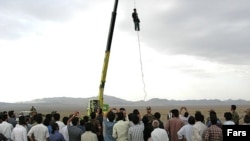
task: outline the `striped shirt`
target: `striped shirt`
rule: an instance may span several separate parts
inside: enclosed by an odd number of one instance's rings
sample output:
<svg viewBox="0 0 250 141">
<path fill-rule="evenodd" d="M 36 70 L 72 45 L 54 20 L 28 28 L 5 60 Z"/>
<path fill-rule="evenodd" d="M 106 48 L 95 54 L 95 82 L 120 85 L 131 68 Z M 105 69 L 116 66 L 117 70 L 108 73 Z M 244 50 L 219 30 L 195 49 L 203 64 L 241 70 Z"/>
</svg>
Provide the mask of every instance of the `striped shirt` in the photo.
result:
<svg viewBox="0 0 250 141">
<path fill-rule="evenodd" d="M 138 125 L 134 125 L 130 127 L 129 126 L 128 135 L 128 141 L 144 141 L 143 134 L 144 128 L 144 124 L 136 124 Z"/>
</svg>

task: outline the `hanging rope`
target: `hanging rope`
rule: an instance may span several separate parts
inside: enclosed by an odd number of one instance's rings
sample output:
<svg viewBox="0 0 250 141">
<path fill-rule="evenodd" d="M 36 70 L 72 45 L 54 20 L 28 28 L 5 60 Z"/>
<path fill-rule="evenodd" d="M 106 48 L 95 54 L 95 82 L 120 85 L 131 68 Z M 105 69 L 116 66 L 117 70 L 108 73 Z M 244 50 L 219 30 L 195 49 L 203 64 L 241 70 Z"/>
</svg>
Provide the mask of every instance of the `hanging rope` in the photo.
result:
<svg viewBox="0 0 250 141">
<path fill-rule="evenodd" d="M 144 74 L 143 67 L 142 59 L 141 50 L 140 41 L 139 30 L 137 33 L 138 40 L 139 52 L 139 57 L 141 69 L 141 73 L 143 86 L 144 94 L 144 102 L 147 96 L 146 87 L 146 86 L 144 78 Z"/>
</svg>

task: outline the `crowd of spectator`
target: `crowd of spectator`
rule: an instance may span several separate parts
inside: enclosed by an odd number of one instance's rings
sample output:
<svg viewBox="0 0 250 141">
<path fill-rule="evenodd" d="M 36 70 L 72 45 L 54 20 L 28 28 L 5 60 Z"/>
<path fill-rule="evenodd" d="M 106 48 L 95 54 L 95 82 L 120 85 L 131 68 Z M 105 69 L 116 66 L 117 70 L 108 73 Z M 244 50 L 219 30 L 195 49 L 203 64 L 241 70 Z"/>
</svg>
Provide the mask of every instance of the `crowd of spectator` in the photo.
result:
<svg viewBox="0 0 250 141">
<path fill-rule="evenodd" d="M 215 110 L 209 110 L 209 117 L 205 119 L 201 111 L 196 111 L 192 116 L 188 111 L 186 107 L 182 107 L 179 109 L 172 109 L 169 114 L 167 120 L 163 122 L 161 119 L 161 113 L 157 111 L 153 113 L 150 106 L 146 107 L 146 114 L 142 115 L 138 109 L 134 109 L 130 112 L 127 112 L 125 108 L 112 108 L 108 111 L 104 113 L 101 108 L 97 108 L 97 110 L 89 115 L 80 116 L 78 111 L 67 116 L 61 117 L 60 113 L 56 112 L 44 115 L 40 113 L 33 114 L 28 116 L 22 115 L 17 116 L 13 110 L 9 111 L 4 111 L 0 113 L 0 141 L 213 141 L 211 140 L 222 141 L 223 137 L 222 129 L 223 125 L 239 125 L 241 118 L 236 110 L 236 105 L 231 105 L 230 110 L 224 113 L 224 120 L 219 119 Z M 250 125 L 250 109 L 247 109 L 243 119 L 243 125 Z"/>
</svg>

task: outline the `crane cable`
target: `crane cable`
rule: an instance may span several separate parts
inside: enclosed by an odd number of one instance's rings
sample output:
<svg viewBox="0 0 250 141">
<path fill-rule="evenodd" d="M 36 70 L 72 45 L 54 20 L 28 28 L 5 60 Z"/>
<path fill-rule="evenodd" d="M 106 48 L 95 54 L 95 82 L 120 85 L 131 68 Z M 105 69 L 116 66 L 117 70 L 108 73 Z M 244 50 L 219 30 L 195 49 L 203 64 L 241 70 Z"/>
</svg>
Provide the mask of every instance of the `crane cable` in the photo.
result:
<svg viewBox="0 0 250 141">
<path fill-rule="evenodd" d="M 141 69 L 141 74 L 143 86 L 144 95 L 144 99 L 143 100 L 145 101 L 147 96 L 146 87 L 145 81 L 144 78 L 144 74 L 143 67 L 142 58 L 141 51 L 140 38 L 139 31 L 137 31 L 138 42 L 139 52 L 139 57 Z M 134 0 L 134 7 L 136 10 L 136 0 Z"/>
</svg>

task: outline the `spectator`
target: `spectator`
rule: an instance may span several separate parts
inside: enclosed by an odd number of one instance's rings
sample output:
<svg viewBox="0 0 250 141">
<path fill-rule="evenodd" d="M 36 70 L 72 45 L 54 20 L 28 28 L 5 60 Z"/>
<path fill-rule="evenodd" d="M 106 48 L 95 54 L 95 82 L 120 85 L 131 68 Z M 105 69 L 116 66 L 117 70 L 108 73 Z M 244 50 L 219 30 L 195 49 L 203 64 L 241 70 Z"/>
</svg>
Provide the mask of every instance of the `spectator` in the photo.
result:
<svg viewBox="0 0 250 141">
<path fill-rule="evenodd" d="M 221 121 L 217 116 L 216 112 L 214 110 L 210 110 L 209 112 L 209 116 L 207 120 L 207 127 L 210 127 L 211 126 L 211 122 L 210 118 L 213 117 L 217 119 L 217 124 L 216 125 L 221 128 L 222 128 L 222 122 Z"/>
<path fill-rule="evenodd" d="M 97 134 L 98 141 L 102 141 L 103 140 L 102 129 L 100 121 L 96 119 L 96 113 L 94 112 L 93 111 L 90 115 L 90 123 L 92 124 L 91 128 L 92 126 L 92 132 L 96 134 Z"/>
<path fill-rule="evenodd" d="M 16 116 L 14 110 L 10 110 L 12 111 L 8 111 L 8 117 L 9 115 L 8 122 L 9 124 L 10 122 L 13 126 L 14 127 L 15 127 L 17 123 L 16 118 Z"/>
<path fill-rule="evenodd" d="M 54 121 L 58 124 L 59 128 L 59 132 L 64 126 L 66 126 L 61 120 L 60 122 L 61 115 L 60 117 L 60 113 L 54 113 L 53 116 Z"/>
<path fill-rule="evenodd" d="M 63 136 L 65 140 L 65 141 L 69 141 L 69 139 L 68 128 L 69 127 L 65 126 L 60 130 L 59 131 Z M 67 123 L 69 119 L 69 117 L 65 117 L 67 116 L 63 117 L 63 123 L 66 125 L 67 125 Z M 73 116 L 73 115 L 72 114 L 72 116 Z"/>
<path fill-rule="evenodd" d="M 86 123 L 85 128 L 86 126 L 86 129 L 85 134 L 84 132 L 81 136 L 81 141 L 98 141 L 97 135 L 91 131 L 92 127 L 91 128 L 92 124 L 90 123 Z"/>
<path fill-rule="evenodd" d="M 180 116 L 179 114 L 181 121 L 182 119 L 184 123 L 187 124 L 188 124 L 189 113 L 186 107 L 181 107 L 180 110 Z M 182 116 L 182 111 L 184 111 L 184 113 Z"/>
<path fill-rule="evenodd" d="M 64 137 L 63 136 L 59 131 L 59 128 L 58 123 L 54 122 L 55 123 L 52 123 L 51 127 L 52 125 L 52 131 L 49 137 L 49 141 L 65 141 Z"/>
<path fill-rule="evenodd" d="M 224 115 L 225 120 L 223 124 L 224 125 L 235 125 L 235 124 L 232 120 L 232 113 L 230 112 L 225 112 Z"/>
<path fill-rule="evenodd" d="M 117 115 L 116 123 L 113 128 L 113 132 L 112 135 L 116 140 L 117 141 L 127 141 L 128 139 L 128 133 L 129 125 L 129 121 L 124 121 L 124 113 L 122 112 L 118 112 Z"/>
<path fill-rule="evenodd" d="M 28 140 L 27 135 L 27 129 L 25 128 L 26 124 L 25 118 L 24 116 L 20 116 L 19 119 L 19 125 L 18 125 L 15 127 L 14 128 L 12 131 L 11 136 L 11 140 L 14 141 L 26 141 Z"/>
<path fill-rule="evenodd" d="M 249 108 L 245 111 L 246 113 L 243 119 L 243 125 L 250 125 L 250 108 Z"/>
<path fill-rule="evenodd" d="M 164 125 L 162 121 L 160 120 L 161 116 L 162 115 L 158 112 L 157 111 L 154 115 L 155 119 L 159 121 L 159 128 L 160 128 L 164 129 Z"/>
<path fill-rule="evenodd" d="M 235 124 L 235 125 L 239 125 L 239 122 L 240 118 L 238 112 L 236 110 L 236 105 L 231 105 L 231 107 L 232 119 Z"/>
<path fill-rule="evenodd" d="M 205 141 L 223 141 L 223 137 L 222 130 L 221 128 L 217 126 L 217 121 L 218 121 L 217 117 L 213 116 L 210 117 L 211 124 L 210 128 L 209 126 L 205 133 Z"/>
<path fill-rule="evenodd" d="M 143 115 L 142 121 L 144 124 L 144 129 L 143 133 L 144 139 L 145 141 L 149 141 L 147 140 L 151 137 L 151 133 L 153 130 L 152 122 L 151 124 L 148 120 L 148 117 L 144 116 Z"/>
<path fill-rule="evenodd" d="M 184 125 L 177 133 L 180 140 L 186 139 L 184 140 L 188 141 L 192 141 L 193 130 L 193 126 L 195 123 L 195 118 L 193 116 L 189 116 L 188 120 L 188 124 Z"/>
<path fill-rule="evenodd" d="M 29 140 L 32 141 L 43 141 L 47 140 L 48 141 L 49 139 L 49 132 L 47 127 L 42 123 L 43 121 L 42 114 L 37 114 L 36 116 L 36 120 L 37 124 L 32 127 L 31 128 L 28 133 Z"/>
<path fill-rule="evenodd" d="M 148 120 L 151 124 L 154 118 L 154 115 L 152 114 L 152 110 L 150 106 L 149 106 L 147 107 L 146 108 L 146 112 L 147 112 L 144 116 L 148 117 Z"/>
<path fill-rule="evenodd" d="M 195 114 L 195 119 L 196 121 L 194 125 L 193 126 L 194 129 L 192 137 L 194 141 L 205 141 L 205 132 L 207 129 L 207 127 L 204 123 L 204 117 L 200 111 L 196 111 Z"/>
<path fill-rule="evenodd" d="M 8 121 L 8 117 L 7 113 L 5 114 L 3 114 L 2 117 L 2 123 L 0 125 L 0 133 L 2 133 L 9 141 L 11 138 L 11 133 L 13 129 L 13 125 L 7 122 Z"/>
<path fill-rule="evenodd" d="M 106 114 L 104 115 L 103 124 L 103 130 L 104 140 L 107 141 L 115 141 L 115 139 L 112 135 L 113 131 L 113 127 L 116 122 L 115 121 L 115 113 L 111 110 Z"/>
<path fill-rule="evenodd" d="M 178 137 L 177 133 L 185 124 L 179 117 L 179 113 L 178 109 L 172 109 L 171 111 L 172 115 L 172 118 L 167 121 L 165 126 L 165 130 L 166 130 L 170 137 L 169 140 L 172 141 L 178 141 Z"/>
<path fill-rule="evenodd" d="M 79 123 L 79 118 L 75 116 L 79 115 L 78 114 L 78 112 L 75 112 L 69 119 L 67 123 L 68 134 L 69 136 L 69 141 L 79 141 L 81 140 L 81 136 L 83 132 L 80 128 L 77 127 L 77 126 Z M 72 123 L 72 125 L 69 124 Z"/>
<path fill-rule="evenodd" d="M 130 127 L 129 126 L 128 133 L 128 141 L 144 141 L 143 135 L 144 127 L 144 123 L 143 125 L 140 121 L 140 117 L 136 114 L 133 114 L 132 119 L 132 121 L 134 125 Z"/>
<path fill-rule="evenodd" d="M 151 140 L 154 141 L 169 141 L 169 138 L 167 132 L 163 129 L 159 128 L 159 121 L 157 120 L 153 120 L 152 125 L 154 129 L 151 133 Z"/>
</svg>

